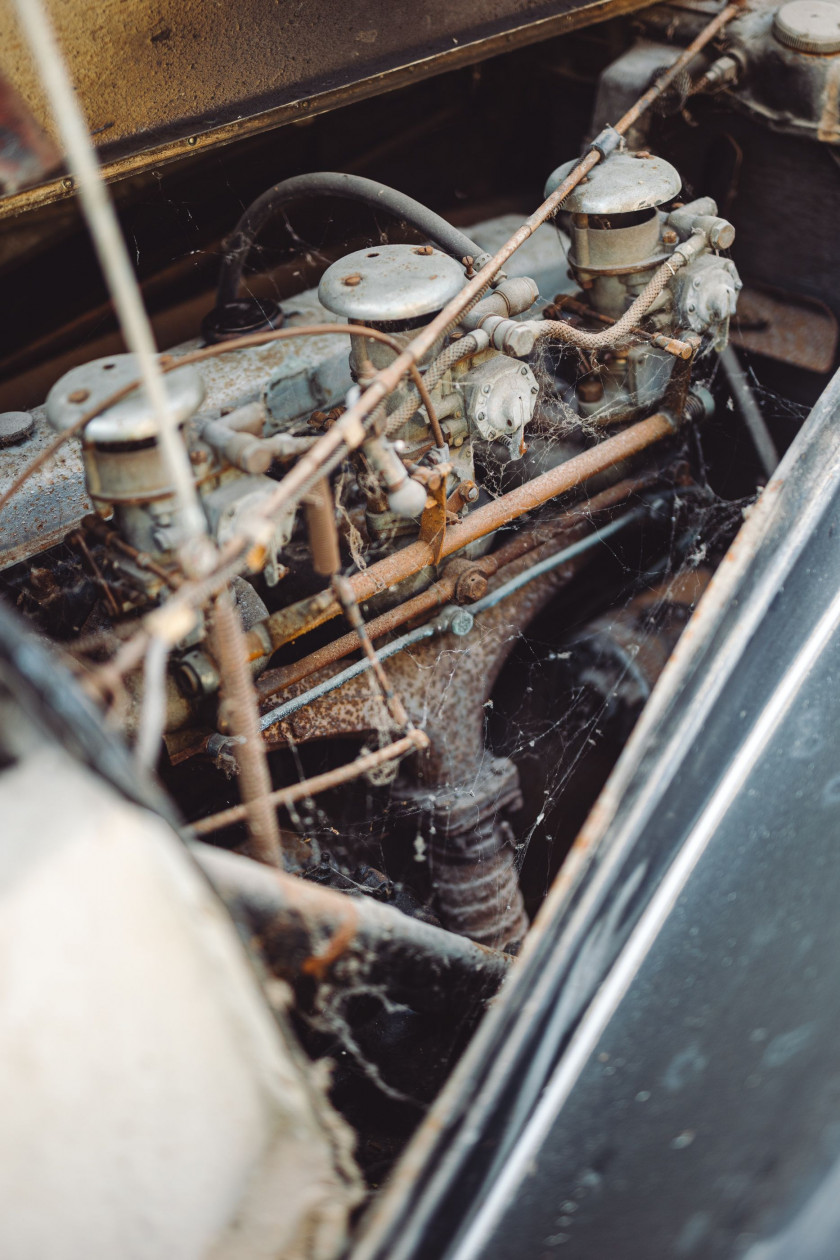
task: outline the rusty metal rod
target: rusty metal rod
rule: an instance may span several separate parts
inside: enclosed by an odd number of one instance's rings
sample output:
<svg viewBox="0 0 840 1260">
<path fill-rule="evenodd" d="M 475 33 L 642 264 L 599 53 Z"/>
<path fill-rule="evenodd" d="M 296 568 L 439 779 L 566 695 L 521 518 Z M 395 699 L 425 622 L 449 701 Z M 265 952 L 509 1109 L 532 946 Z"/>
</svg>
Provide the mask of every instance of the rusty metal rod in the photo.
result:
<svg viewBox="0 0 840 1260">
<path fill-rule="evenodd" d="M 256 689 L 261 699 L 267 699 L 315 672 L 342 659 L 360 648 L 357 632 L 351 631 L 294 663 L 267 671 L 256 680 Z M 374 640 L 400 627 L 410 620 L 442 607 L 451 600 L 456 584 L 456 576 L 445 576 L 418 595 L 368 622 L 366 627 L 368 635 Z"/>
<path fill-rule="evenodd" d="M 632 495 L 649 488 L 652 478 L 624 479 L 593 496 L 582 507 L 564 514 L 559 522 L 548 522 L 540 529 L 519 533 L 492 553 L 476 560 L 476 567 L 487 577 L 493 576 L 504 566 L 583 524 L 599 513 L 619 505 Z M 338 662 L 359 648 L 356 632 L 350 632 L 313 651 L 296 662 L 267 671 L 256 680 L 255 686 L 261 700 L 266 700 L 323 668 Z M 368 622 L 365 628 L 372 641 L 400 628 L 408 622 L 441 608 L 452 600 L 459 574 L 445 572 L 443 576 L 426 590 Z"/>
<path fill-rule="evenodd" d="M 230 726 L 234 737 L 234 753 L 237 763 L 243 815 L 248 819 L 251 854 L 262 862 L 277 866 L 281 860 L 281 840 L 275 811 L 268 802 L 271 784 L 266 752 L 259 727 L 257 702 L 246 658 L 243 629 L 230 591 L 226 590 L 216 597 L 213 608 L 211 641 L 221 677 L 222 701 L 229 713 Z"/>
<path fill-rule="evenodd" d="M 265 733 L 299 710 L 340 688 L 372 667 L 422 641 L 450 631 L 452 627 L 451 610 L 445 610 L 443 614 L 388 642 L 375 653 L 372 646 L 366 656 L 338 672 L 331 674 L 309 689 L 301 692 L 260 716 L 260 729 Z M 637 508 L 559 550 L 552 550 L 543 558 L 534 560 L 514 577 L 476 601 L 467 611 L 476 614 L 488 609 L 543 573 L 570 562 L 645 515 L 647 509 Z M 542 544 L 535 548 L 537 552 L 544 550 L 548 544 Z"/>
<path fill-rule="evenodd" d="M 496 993 L 516 960 L 506 954 L 407 915 L 368 896 L 350 896 L 254 863 L 250 859 L 198 842 L 189 843 L 191 853 L 233 915 L 257 937 L 256 945 L 273 973 L 294 985 L 329 982 L 384 985 L 391 999 L 405 1001 L 417 1010 L 464 1012 L 465 1000 L 485 1001 Z"/>
<path fill-rule="evenodd" d="M 428 746 L 428 739 L 422 731 L 416 730 L 387 746 L 359 757 L 353 761 L 335 769 L 269 793 L 262 799 L 275 810 L 356 779 L 370 770 L 413 751 L 422 750 Z M 246 816 L 247 806 L 240 804 L 190 824 L 188 831 L 195 836 L 206 835 L 243 820 Z"/>
<path fill-rule="evenodd" d="M 624 135 L 641 115 L 690 63 L 699 52 L 735 17 L 744 11 L 744 2 L 730 3 L 714 18 L 707 24 L 670 67 L 638 100 L 621 118 L 615 125 L 615 130 Z"/>
<path fill-rule="evenodd" d="M 359 445 L 366 420 L 397 386 L 405 375 L 412 370 L 478 299 L 511 256 L 528 240 L 535 230 L 558 211 L 566 198 L 599 162 L 602 154 L 593 147 L 551 194 L 429 324 L 422 328 L 389 365 L 380 370 L 357 401 L 348 409 L 330 432 L 336 435 L 336 447 L 342 442 Z M 727 5 L 703 30 L 657 81 L 615 125 L 614 130 L 622 136 L 694 57 L 744 7 L 740 2 Z M 305 470 L 292 469 L 262 509 L 269 514 L 299 497 L 307 482 L 320 465 L 315 457 L 312 467 Z M 335 433 L 341 425 L 341 434 Z"/>
<path fill-rule="evenodd" d="M 356 633 L 358 642 L 374 674 L 375 679 L 396 729 L 408 734 L 416 733 L 416 728 L 410 719 L 400 698 L 392 686 L 382 663 L 375 653 L 351 585 L 347 578 L 337 574 L 333 577 L 333 589 L 349 624 Z"/>
<path fill-rule="evenodd" d="M 440 556 L 441 560 L 557 496 L 578 488 L 589 479 L 642 452 L 652 445 L 674 434 L 676 430 L 675 422 L 665 413 L 655 413 L 497 499 L 471 512 L 465 520 L 447 530 Z M 419 540 L 350 577 L 357 602 L 362 603 L 435 562 L 434 551 L 429 543 Z M 275 649 L 337 616 L 342 609 L 329 590 L 273 614 L 266 623 Z"/>
</svg>

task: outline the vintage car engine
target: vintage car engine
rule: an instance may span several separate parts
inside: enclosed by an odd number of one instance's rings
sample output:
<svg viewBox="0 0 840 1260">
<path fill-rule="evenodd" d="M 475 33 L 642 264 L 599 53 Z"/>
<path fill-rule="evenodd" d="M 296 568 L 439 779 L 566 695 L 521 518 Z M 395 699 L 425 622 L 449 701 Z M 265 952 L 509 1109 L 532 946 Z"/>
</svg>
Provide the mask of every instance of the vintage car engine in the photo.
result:
<svg viewBox="0 0 840 1260">
<path fill-rule="evenodd" d="M 300 634 L 344 609 L 356 631 L 372 616 L 371 638 L 437 610 L 422 632 L 469 652 L 476 633 L 486 648 L 473 653 L 492 684 L 507 656 L 509 639 L 491 644 L 478 611 L 498 606 L 488 582 L 499 569 L 496 533 L 523 509 L 504 510 L 517 495 L 566 476 L 574 487 L 576 463 L 600 456 L 605 435 L 620 445 L 641 421 L 667 449 L 686 424 L 702 423 L 716 407 L 706 383 L 726 342 L 741 283 L 727 252 L 735 233 L 709 196 L 682 203 L 677 169 L 646 151 L 628 151 L 609 127 L 594 142 L 602 160 L 562 203 L 569 227 L 543 227 L 531 246 L 532 274 L 502 274 L 443 335 L 432 338 L 414 373 L 388 395 L 335 483 L 324 475 L 312 483 L 300 509 L 275 506 L 279 476 L 308 454 L 384 368 L 447 307 L 489 255 L 475 242 L 459 259 L 437 245 L 385 244 L 343 255 L 325 270 L 318 287 L 269 308 L 230 294 L 229 261 L 217 306 L 204 322 L 204 338 L 169 350 L 164 378 L 168 419 L 187 451 L 193 484 L 212 543 L 224 554 L 243 535 L 252 539 L 248 578 L 236 577 L 236 601 L 268 744 L 420 726 L 427 701 L 420 693 L 386 713 L 357 668 L 333 669 L 351 647 L 267 668 Z M 166 605 L 180 580 L 185 529 L 152 404 L 132 388 L 138 360 L 127 353 L 76 366 L 57 381 L 33 419 L 35 443 L 82 431 L 81 458 L 65 446 L 61 491 L 42 506 L 49 470 L 30 479 L 17 503 L 18 530 L 5 561 L 25 608 L 44 604 L 33 583 L 50 583 L 52 625 L 89 637 L 130 635 L 137 618 Z M 516 764 L 489 754 L 479 729 L 449 745 L 441 704 L 439 736 L 399 789 L 427 821 L 432 903 L 445 927 L 509 950 L 519 945 L 527 927 L 508 815 L 522 805 Z M 170 645 L 162 688 L 162 732 L 172 762 L 209 757 L 219 765 L 233 764 L 239 737 L 219 700 L 223 670 L 210 619 L 199 614 Z M 661 456 L 641 471 L 620 458 L 594 467 L 600 489 L 589 504 L 610 507 L 663 479 Z M 143 745 L 148 705 L 148 668 L 127 672 L 121 726 Z M 68 532 L 79 541 L 76 561 L 42 549 L 42 540 Z M 301 685 L 308 673 L 339 699 L 331 720 L 328 702 Z M 577 164 L 572 159 L 547 178 L 549 197 Z M 349 563 L 361 590 L 339 585 Z M 529 596 L 519 615 L 530 620 L 535 589 L 523 585 Z M 466 813 L 457 796 L 466 782 L 473 782 Z M 82 615 L 70 607 L 86 584 Z M 501 550 L 541 547 L 511 540 Z M 490 691 L 479 684 L 478 717 Z M 34 572 L 21 564 L 43 554 Z"/>
<path fill-rule="evenodd" d="M 342 130 L 299 108 L 284 134 L 291 157 L 275 160 L 263 118 L 228 171 L 214 152 L 180 202 L 167 190 L 167 214 L 198 215 L 195 274 L 148 230 L 184 292 L 141 337 L 130 335 L 89 188 L 69 144 L 65 193 L 81 198 L 120 323 L 100 337 L 112 307 L 85 312 L 83 286 L 67 298 L 66 349 L 43 355 L 0 419 L 0 590 L 23 674 L 30 643 L 40 704 L 55 710 L 63 744 L 135 804 L 162 814 L 230 909 L 267 985 L 285 1040 L 332 1066 L 314 1086 L 297 1063 L 298 1103 L 342 1189 L 342 1222 L 363 1196 L 344 1121 L 370 1192 L 383 1182 L 521 952 L 558 871 L 584 869 L 576 840 L 705 591 L 836 359 L 840 252 L 814 197 L 805 197 L 810 228 L 792 232 L 793 186 L 836 177 L 838 5 L 828 0 L 647 8 L 563 57 L 553 43 L 539 111 L 530 111 L 530 59 L 481 97 L 477 70 L 458 105 L 440 104 L 447 149 L 428 110 L 417 122 L 419 157 L 404 134 L 363 149 L 365 129 L 388 131 L 382 100 Z M 0 736 L 0 769 L 38 741 L 22 736 Z M 332 1131 L 313 1099 L 327 1095 L 344 1118 Z M 790 179 L 775 180 L 775 143 L 781 143 Z M 372 28 L 353 37 L 363 50 L 380 38 Z M 495 128 L 509 143 L 494 166 Z M 509 140 L 527 132 L 521 162 Z"/>
</svg>

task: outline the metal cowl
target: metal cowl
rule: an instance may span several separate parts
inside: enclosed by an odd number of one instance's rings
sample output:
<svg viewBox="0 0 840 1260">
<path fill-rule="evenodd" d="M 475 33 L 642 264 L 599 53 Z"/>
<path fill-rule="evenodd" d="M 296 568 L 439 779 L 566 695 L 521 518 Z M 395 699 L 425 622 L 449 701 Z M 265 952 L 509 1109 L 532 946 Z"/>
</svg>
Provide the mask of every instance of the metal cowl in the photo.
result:
<svg viewBox="0 0 840 1260">
<path fill-rule="evenodd" d="M 52 427 L 59 431 L 70 428 L 87 412 L 119 390 L 141 378 L 136 355 L 124 354 L 105 357 L 73 368 L 54 385 L 46 399 L 46 415 Z M 95 443 L 131 443 L 157 438 L 158 424 L 151 404 L 141 386 L 89 423 L 85 431 L 86 440 Z M 183 423 L 198 410 L 204 398 L 204 383 L 196 367 L 186 366 L 164 374 L 162 379 L 172 419 L 177 424 Z"/>
<path fill-rule="evenodd" d="M 353 252 L 331 265 L 322 277 L 318 292 L 319 301 L 330 311 L 354 321 L 390 324 L 414 320 L 437 313 L 458 293 L 465 283 L 464 269 L 454 259 L 431 247 L 394 244 Z"/>
<path fill-rule="evenodd" d="M 628 153 L 616 152 L 596 165 L 585 179 L 566 196 L 561 207 L 564 211 L 595 216 L 631 213 L 654 208 L 673 200 L 680 192 L 682 181 L 678 171 L 663 159 L 644 153 Z M 549 196 L 580 162 L 575 158 L 557 168 L 546 181 L 545 196 Z"/>
<path fill-rule="evenodd" d="M 776 11 L 773 22 L 773 34 L 778 41 L 787 47 L 801 52 L 825 55 L 840 52 L 840 5 L 829 0 L 791 0 Z"/>
</svg>

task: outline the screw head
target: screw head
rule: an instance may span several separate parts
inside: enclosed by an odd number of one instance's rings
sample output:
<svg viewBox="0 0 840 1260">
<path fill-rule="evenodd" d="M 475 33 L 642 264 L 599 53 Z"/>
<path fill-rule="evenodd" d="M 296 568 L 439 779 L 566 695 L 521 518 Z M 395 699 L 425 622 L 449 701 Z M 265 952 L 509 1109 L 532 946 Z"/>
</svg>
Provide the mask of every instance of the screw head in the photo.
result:
<svg viewBox="0 0 840 1260">
<path fill-rule="evenodd" d="M 357 273 L 356 273 L 343 277 L 343 285 L 350 287 L 355 287 L 361 282 L 362 276 Z"/>
<path fill-rule="evenodd" d="M 29 412 L 19 411 L 11 411 L 0 414 L 0 447 L 10 446 L 27 440 L 32 434 L 34 430 L 34 418 Z"/>
<path fill-rule="evenodd" d="M 478 421 L 484 421 L 486 418 L 486 412 L 482 410 L 477 412 L 477 416 L 476 417 Z"/>
<path fill-rule="evenodd" d="M 466 609 L 462 608 L 458 608 L 452 612 L 449 628 L 450 632 L 456 636 L 461 637 L 469 633 L 473 626 L 474 622 L 473 614 Z"/>
</svg>

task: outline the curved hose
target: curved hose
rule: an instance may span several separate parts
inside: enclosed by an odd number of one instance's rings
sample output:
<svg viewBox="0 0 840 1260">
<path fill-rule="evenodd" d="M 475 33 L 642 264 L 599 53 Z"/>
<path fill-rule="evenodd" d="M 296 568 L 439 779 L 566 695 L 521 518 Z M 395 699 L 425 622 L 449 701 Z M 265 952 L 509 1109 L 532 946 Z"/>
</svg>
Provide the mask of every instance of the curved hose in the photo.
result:
<svg viewBox="0 0 840 1260">
<path fill-rule="evenodd" d="M 668 282 L 672 279 L 678 268 L 685 265 L 686 259 L 676 252 L 673 257 L 661 265 L 640 295 L 635 300 L 624 314 L 611 326 L 598 333 L 594 333 L 575 328 L 562 321 L 545 321 L 539 331 L 540 338 L 556 338 L 582 349 L 595 350 L 615 345 L 623 337 L 630 333 L 638 322 L 647 312 Z"/>
<path fill-rule="evenodd" d="M 377 181 L 346 173 L 328 172 L 315 172 L 284 179 L 265 191 L 246 209 L 224 244 L 225 252 L 220 275 L 216 305 L 223 305 L 236 299 L 241 281 L 244 264 L 258 233 L 280 208 L 293 201 L 307 197 L 324 196 L 342 197 L 385 210 L 415 227 L 442 250 L 461 261 L 466 256 L 479 257 L 485 252 L 466 235 L 418 201 Z"/>
</svg>

